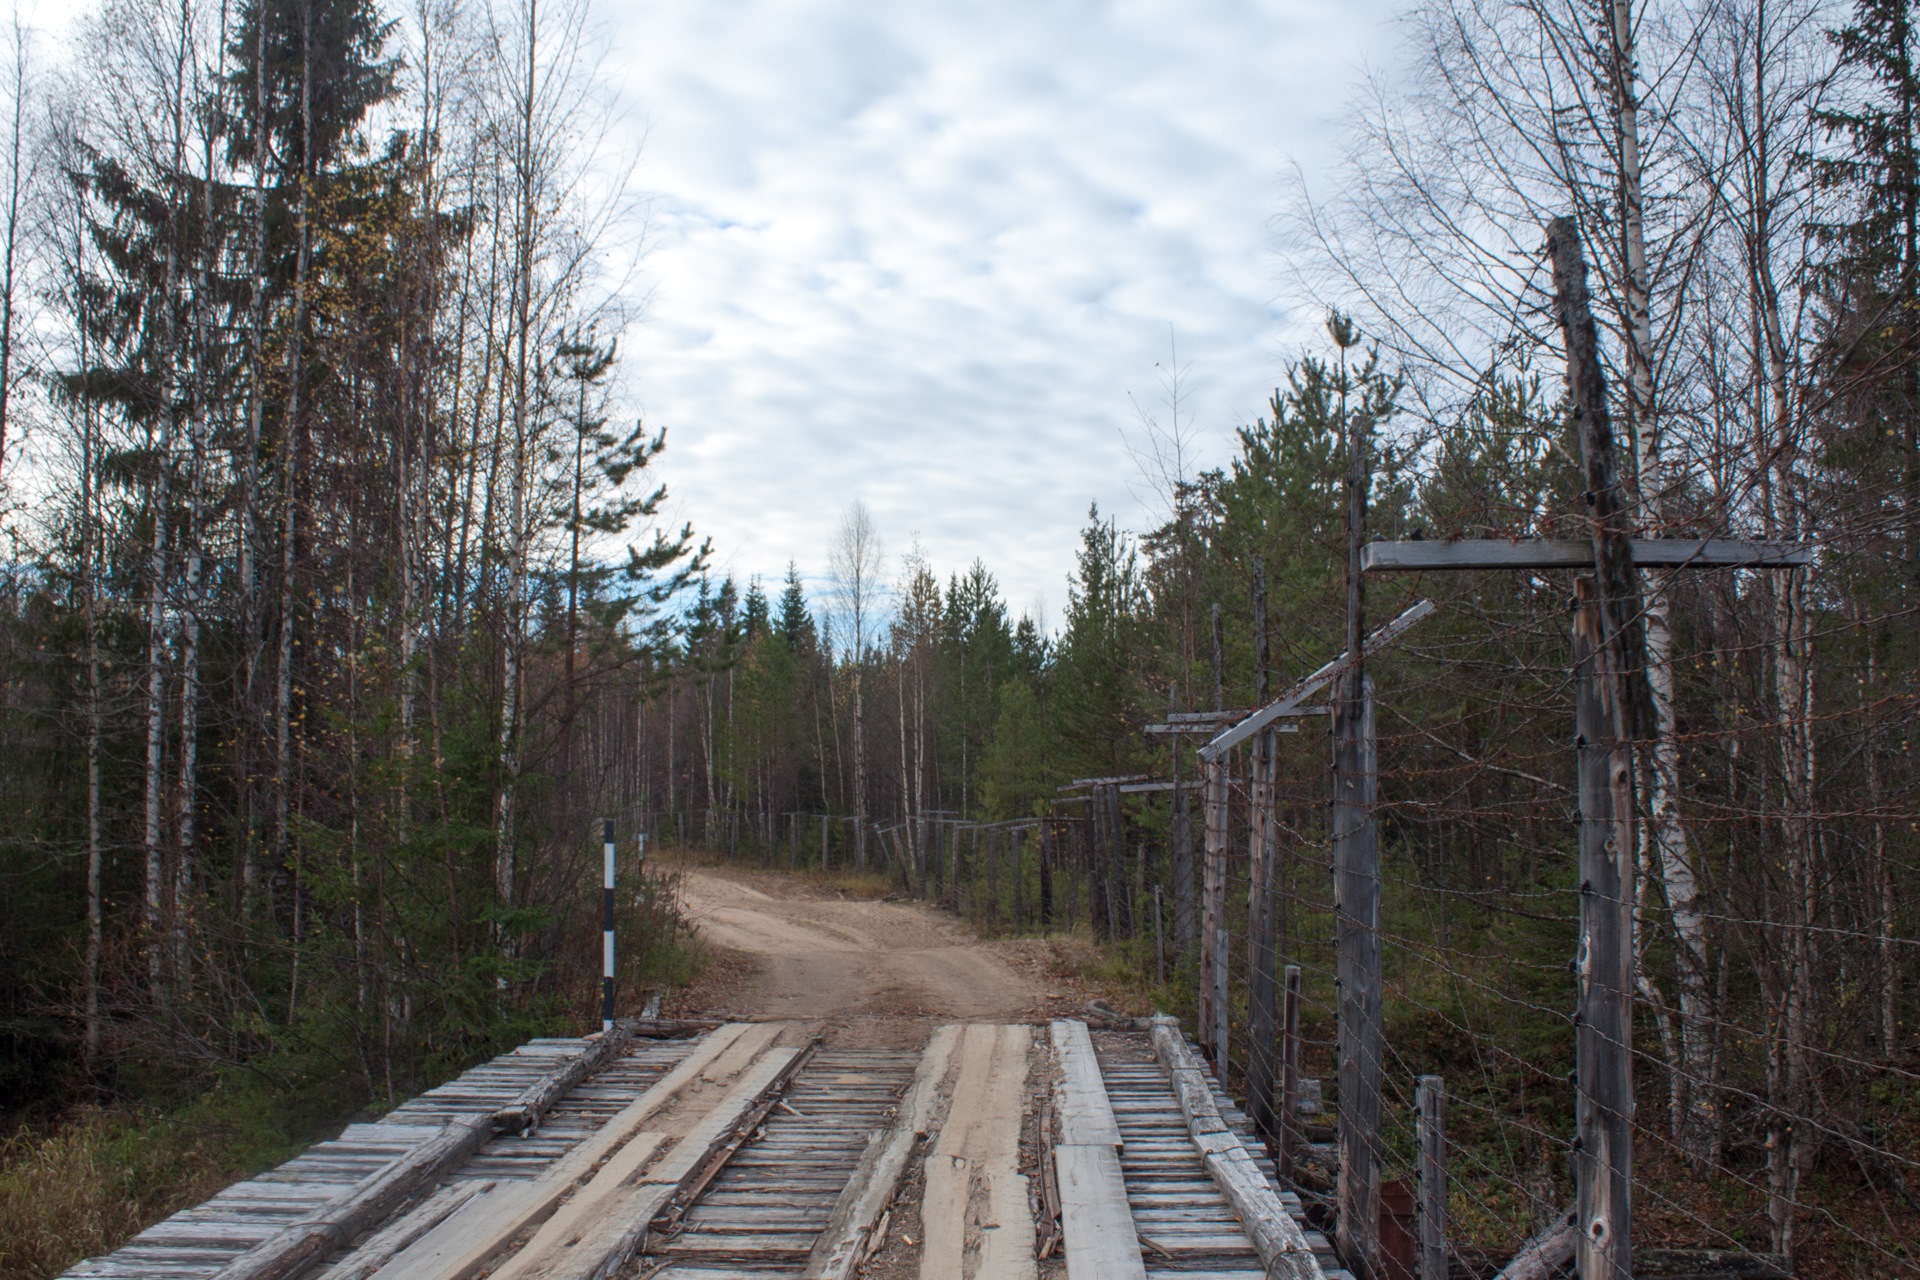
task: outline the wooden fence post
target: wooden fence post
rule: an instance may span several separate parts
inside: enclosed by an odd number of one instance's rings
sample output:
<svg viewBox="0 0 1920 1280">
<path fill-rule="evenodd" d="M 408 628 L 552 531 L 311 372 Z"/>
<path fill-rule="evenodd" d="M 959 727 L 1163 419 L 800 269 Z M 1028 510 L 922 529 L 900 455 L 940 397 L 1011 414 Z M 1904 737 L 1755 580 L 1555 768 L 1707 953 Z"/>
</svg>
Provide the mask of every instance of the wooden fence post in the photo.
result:
<svg viewBox="0 0 1920 1280">
<path fill-rule="evenodd" d="M 1638 729 L 1652 719 L 1645 702 L 1645 657 L 1636 580 L 1615 469 L 1614 443 L 1578 231 L 1571 219 L 1555 218 L 1547 228 L 1555 288 L 1555 308 L 1566 348 L 1569 392 L 1580 436 L 1589 531 L 1595 552 L 1595 575 L 1576 580 L 1573 630 L 1579 799 L 1580 939 L 1576 968 L 1579 978 L 1576 1043 L 1576 1263 L 1581 1280 L 1625 1280 L 1632 1275 L 1631 1241 L 1633 916 L 1636 839 L 1632 743 Z"/>
<path fill-rule="evenodd" d="M 1358 669 L 1350 669 L 1335 708 L 1336 759 L 1332 819 L 1335 884 L 1339 1123 L 1338 1235 L 1341 1256 L 1357 1280 L 1379 1280 L 1379 1188 L 1381 1176 L 1382 1003 L 1379 925 L 1380 887 L 1377 839 L 1373 814 L 1376 763 L 1371 682 Z"/>
<path fill-rule="evenodd" d="M 1295 1175 L 1296 1147 L 1300 1138 L 1299 1106 L 1300 1102 L 1300 1030 L 1301 968 L 1290 963 L 1285 968 L 1281 1025 L 1280 1084 L 1279 1114 L 1276 1135 L 1277 1144 L 1276 1169 L 1283 1181 L 1291 1181 Z"/>
<path fill-rule="evenodd" d="M 1012 900 L 1012 920 L 1017 933 L 1025 928 L 1024 884 L 1024 851 L 1026 827 L 1016 827 L 1011 832 L 1012 876 L 1013 895 Z"/>
<path fill-rule="evenodd" d="M 1083 845 L 1087 851 L 1087 931 L 1097 938 L 1114 938 L 1114 888 L 1106 882 L 1106 804 L 1101 803 L 1100 788 L 1097 784 L 1087 795 L 1087 823 L 1081 832 L 1086 837 Z"/>
<path fill-rule="evenodd" d="M 1156 882 L 1153 887 L 1154 919 L 1153 918 L 1156 962 L 1156 984 L 1161 987 L 1166 986 L 1166 967 L 1163 922 L 1162 886 Z"/>
<path fill-rule="evenodd" d="M 1416 1092 L 1416 1131 L 1418 1188 L 1419 1280 L 1448 1280 L 1447 1233 L 1447 1159 L 1444 1131 L 1444 1088 L 1442 1076 L 1423 1075 L 1418 1078 Z"/>
<path fill-rule="evenodd" d="M 1275 1142 L 1274 1106 L 1276 1029 L 1275 940 L 1273 924 L 1275 824 L 1274 817 L 1274 738 L 1270 730 L 1255 735 L 1250 759 L 1248 965 L 1248 1057 L 1246 1070 L 1248 1113 L 1257 1134 L 1271 1147 Z M 1256 556 L 1252 566 L 1251 602 L 1254 658 L 1254 706 L 1262 706 L 1268 698 L 1268 646 L 1265 560 Z"/>
<path fill-rule="evenodd" d="M 1249 847 L 1250 861 L 1248 938 L 1248 1055 L 1246 1067 L 1247 1111 L 1257 1134 L 1271 1146 L 1275 1140 L 1274 1088 L 1275 1084 L 1276 1006 L 1273 871 L 1275 842 L 1273 805 L 1274 751 L 1271 731 L 1256 734 L 1250 765 Z"/>
<path fill-rule="evenodd" d="M 1044 929 L 1051 929 L 1053 922 L 1053 891 L 1050 852 L 1050 823 L 1044 817 L 1039 820 L 1038 864 L 1039 922 Z"/>
<path fill-rule="evenodd" d="M 1624 673 L 1616 667 L 1617 647 L 1608 644 L 1594 579 L 1584 576 L 1575 582 L 1574 648 L 1580 818 L 1578 992 L 1576 1023 L 1576 1111 L 1577 1265 L 1582 1280 L 1623 1280 L 1630 1275 L 1630 1180 L 1632 1124 L 1631 1048 L 1633 863 L 1634 847 L 1631 745 L 1618 737 L 1609 703 L 1623 695 Z"/>
<path fill-rule="evenodd" d="M 1202 954 L 1200 1004 L 1200 1040 L 1211 1050 L 1216 1077 L 1224 1083 L 1227 1071 L 1227 970 L 1225 913 L 1227 821 L 1228 790 L 1225 759 L 1217 758 L 1206 761 L 1206 816 L 1202 905 Z"/>
</svg>

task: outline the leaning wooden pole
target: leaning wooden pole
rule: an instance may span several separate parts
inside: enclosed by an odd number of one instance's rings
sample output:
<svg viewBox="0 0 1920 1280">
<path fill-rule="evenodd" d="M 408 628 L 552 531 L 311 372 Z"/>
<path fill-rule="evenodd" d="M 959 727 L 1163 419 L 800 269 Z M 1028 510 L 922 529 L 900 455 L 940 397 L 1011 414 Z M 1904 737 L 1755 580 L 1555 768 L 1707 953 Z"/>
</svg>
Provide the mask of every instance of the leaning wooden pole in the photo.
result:
<svg viewBox="0 0 1920 1280">
<path fill-rule="evenodd" d="M 1595 574 L 1576 581 L 1573 627 L 1578 752 L 1580 915 L 1576 1049 L 1576 1266 L 1581 1280 L 1628 1280 L 1632 1273 L 1630 1196 L 1632 1152 L 1631 1002 L 1634 988 L 1635 802 L 1632 743 L 1651 718 L 1644 710 L 1644 652 L 1638 628 L 1639 604 L 1615 467 L 1614 442 L 1578 230 L 1570 219 L 1558 218 L 1547 227 L 1555 288 L 1555 311 L 1565 340 L 1569 390 L 1580 438 Z"/>
</svg>

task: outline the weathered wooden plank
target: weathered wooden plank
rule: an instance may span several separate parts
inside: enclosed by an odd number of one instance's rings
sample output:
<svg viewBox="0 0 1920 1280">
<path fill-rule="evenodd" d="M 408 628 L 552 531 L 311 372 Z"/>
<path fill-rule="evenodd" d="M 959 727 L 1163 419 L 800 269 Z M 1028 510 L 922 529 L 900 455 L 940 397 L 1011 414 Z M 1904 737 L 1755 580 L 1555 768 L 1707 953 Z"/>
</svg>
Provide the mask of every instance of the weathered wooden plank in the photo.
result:
<svg viewBox="0 0 1920 1280">
<path fill-rule="evenodd" d="M 1304 1233 L 1236 1137 L 1232 1133 L 1209 1089 L 1203 1096 L 1191 1090 L 1182 1093 L 1176 1084 L 1176 1099 L 1206 1169 L 1241 1222 L 1271 1276 L 1292 1280 L 1323 1280 L 1324 1273 Z M 1176 1081 L 1185 1073 L 1204 1078 L 1200 1065 L 1173 1018 L 1157 1016 L 1151 1022 L 1154 1051 Z"/>
<path fill-rule="evenodd" d="M 690 1055 L 595 1134 L 533 1180 L 503 1184 L 474 1199 L 397 1256 L 380 1274 L 382 1280 L 465 1280 L 481 1269 L 512 1236 L 545 1221 L 578 1182 L 640 1130 L 642 1126 L 730 1052 L 756 1052 L 779 1033 L 777 1025 L 730 1024 L 710 1034 Z"/>
<path fill-rule="evenodd" d="M 493 1280 L 585 1280 L 611 1276 L 639 1250 L 651 1223 L 764 1096 L 781 1085 L 804 1057 L 802 1049 L 767 1047 L 748 1062 L 738 1064 L 724 1091 L 664 1155 L 637 1174 L 602 1169 L 514 1257 L 492 1272 Z"/>
<path fill-rule="evenodd" d="M 365 1280 L 376 1273 L 400 1252 L 454 1213 L 470 1199 L 491 1189 L 496 1184 L 490 1179 L 463 1180 L 448 1183 L 415 1208 L 366 1239 L 345 1258 L 319 1275 L 318 1280 Z"/>
<path fill-rule="evenodd" d="M 270 1238 L 248 1250 L 216 1272 L 214 1280 L 275 1280 L 296 1275 L 380 1224 L 419 1189 L 465 1159 L 492 1135 L 492 1116 L 481 1114 L 466 1117 L 450 1124 L 416 1148 L 369 1177 L 346 1194 L 321 1206 L 307 1217 L 280 1229 Z"/>
<path fill-rule="evenodd" d="M 613 1029 L 589 1038 L 585 1047 L 530 1084 L 511 1102 L 496 1111 L 494 1119 L 497 1127 L 505 1131 L 532 1132 L 558 1099 L 610 1061 L 623 1053 L 633 1037 L 630 1027 L 616 1025 Z"/>
<path fill-rule="evenodd" d="M 1362 562 L 1364 570 L 1386 572 L 1530 569 L 1594 569 L 1594 546 L 1590 539 L 1545 539 L 1531 540 L 1473 539 L 1454 541 L 1372 542 L 1363 547 Z M 1635 566 L 1672 567 L 1798 567 L 1813 563 L 1813 548 L 1807 544 L 1688 538 L 1642 539 L 1627 540 Z"/>
<path fill-rule="evenodd" d="M 1057 1145 L 1053 1152 L 1061 1202 L 1068 1280 L 1145 1280 L 1146 1271 L 1129 1205 L 1116 1146 L 1102 1143 L 1095 1145 Z"/>
<path fill-rule="evenodd" d="M 1055 1095 L 1061 1125 L 1061 1145 L 1106 1145 L 1119 1150 L 1123 1141 L 1110 1104 L 1086 1024 L 1077 1020 L 1055 1020 L 1049 1027 L 1058 1071 Z"/>
<path fill-rule="evenodd" d="M 1034 1222 L 1029 1206 L 1026 1180 L 1019 1172 L 1019 1143 L 1031 1037 L 1026 1026 L 975 1024 L 966 1028 L 952 1102 L 935 1144 L 925 1161 L 920 1270 L 922 1280 L 1031 1280 L 1036 1275 Z M 975 1228 L 975 1210 L 998 1228 L 985 1232 Z"/>
<path fill-rule="evenodd" d="M 808 1280 L 846 1280 L 864 1259 L 871 1234 L 895 1194 L 916 1141 L 931 1124 L 962 1028 L 956 1024 L 936 1029 L 916 1069 L 913 1080 L 901 1102 L 893 1126 L 884 1139 L 871 1143 L 832 1210 L 829 1221 L 811 1250 L 802 1274 Z"/>
</svg>

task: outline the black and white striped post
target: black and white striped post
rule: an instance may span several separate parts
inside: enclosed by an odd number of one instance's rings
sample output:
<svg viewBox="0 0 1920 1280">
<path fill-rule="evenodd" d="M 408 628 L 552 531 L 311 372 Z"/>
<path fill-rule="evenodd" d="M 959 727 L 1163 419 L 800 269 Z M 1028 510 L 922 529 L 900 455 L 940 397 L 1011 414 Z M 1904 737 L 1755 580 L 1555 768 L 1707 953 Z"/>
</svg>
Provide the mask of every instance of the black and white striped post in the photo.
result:
<svg viewBox="0 0 1920 1280">
<path fill-rule="evenodd" d="M 602 995 L 603 1032 L 611 1032 L 614 1023 L 615 905 L 615 853 L 614 820 L 609 818 L 603 820 L 604 870 L 603 881 L 603 962 Z"/>
</svg>

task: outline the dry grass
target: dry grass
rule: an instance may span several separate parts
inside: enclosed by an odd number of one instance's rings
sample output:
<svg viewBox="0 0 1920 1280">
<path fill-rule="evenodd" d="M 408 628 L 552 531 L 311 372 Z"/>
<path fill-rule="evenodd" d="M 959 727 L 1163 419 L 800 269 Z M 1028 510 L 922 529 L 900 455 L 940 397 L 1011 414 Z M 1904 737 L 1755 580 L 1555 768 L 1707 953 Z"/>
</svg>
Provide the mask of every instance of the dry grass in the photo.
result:
<svg viewBox="0 0 1920 1280">
<path fill-rule="evenodd" d="M 0 1141 L 0 1277 L 16 1280 L 50 1277 L 83 1258 L 110 1251 L 147 1225 L 180 1208 L 206 1198 L 247 1169 L 234 1167 L 237 1159 L 253 1165 L 263 1155 L 248 1141 L 237 1142 L 229 1126 L 80 1110 L 49 1129 L 24 1129 Z"/>
</svg>

